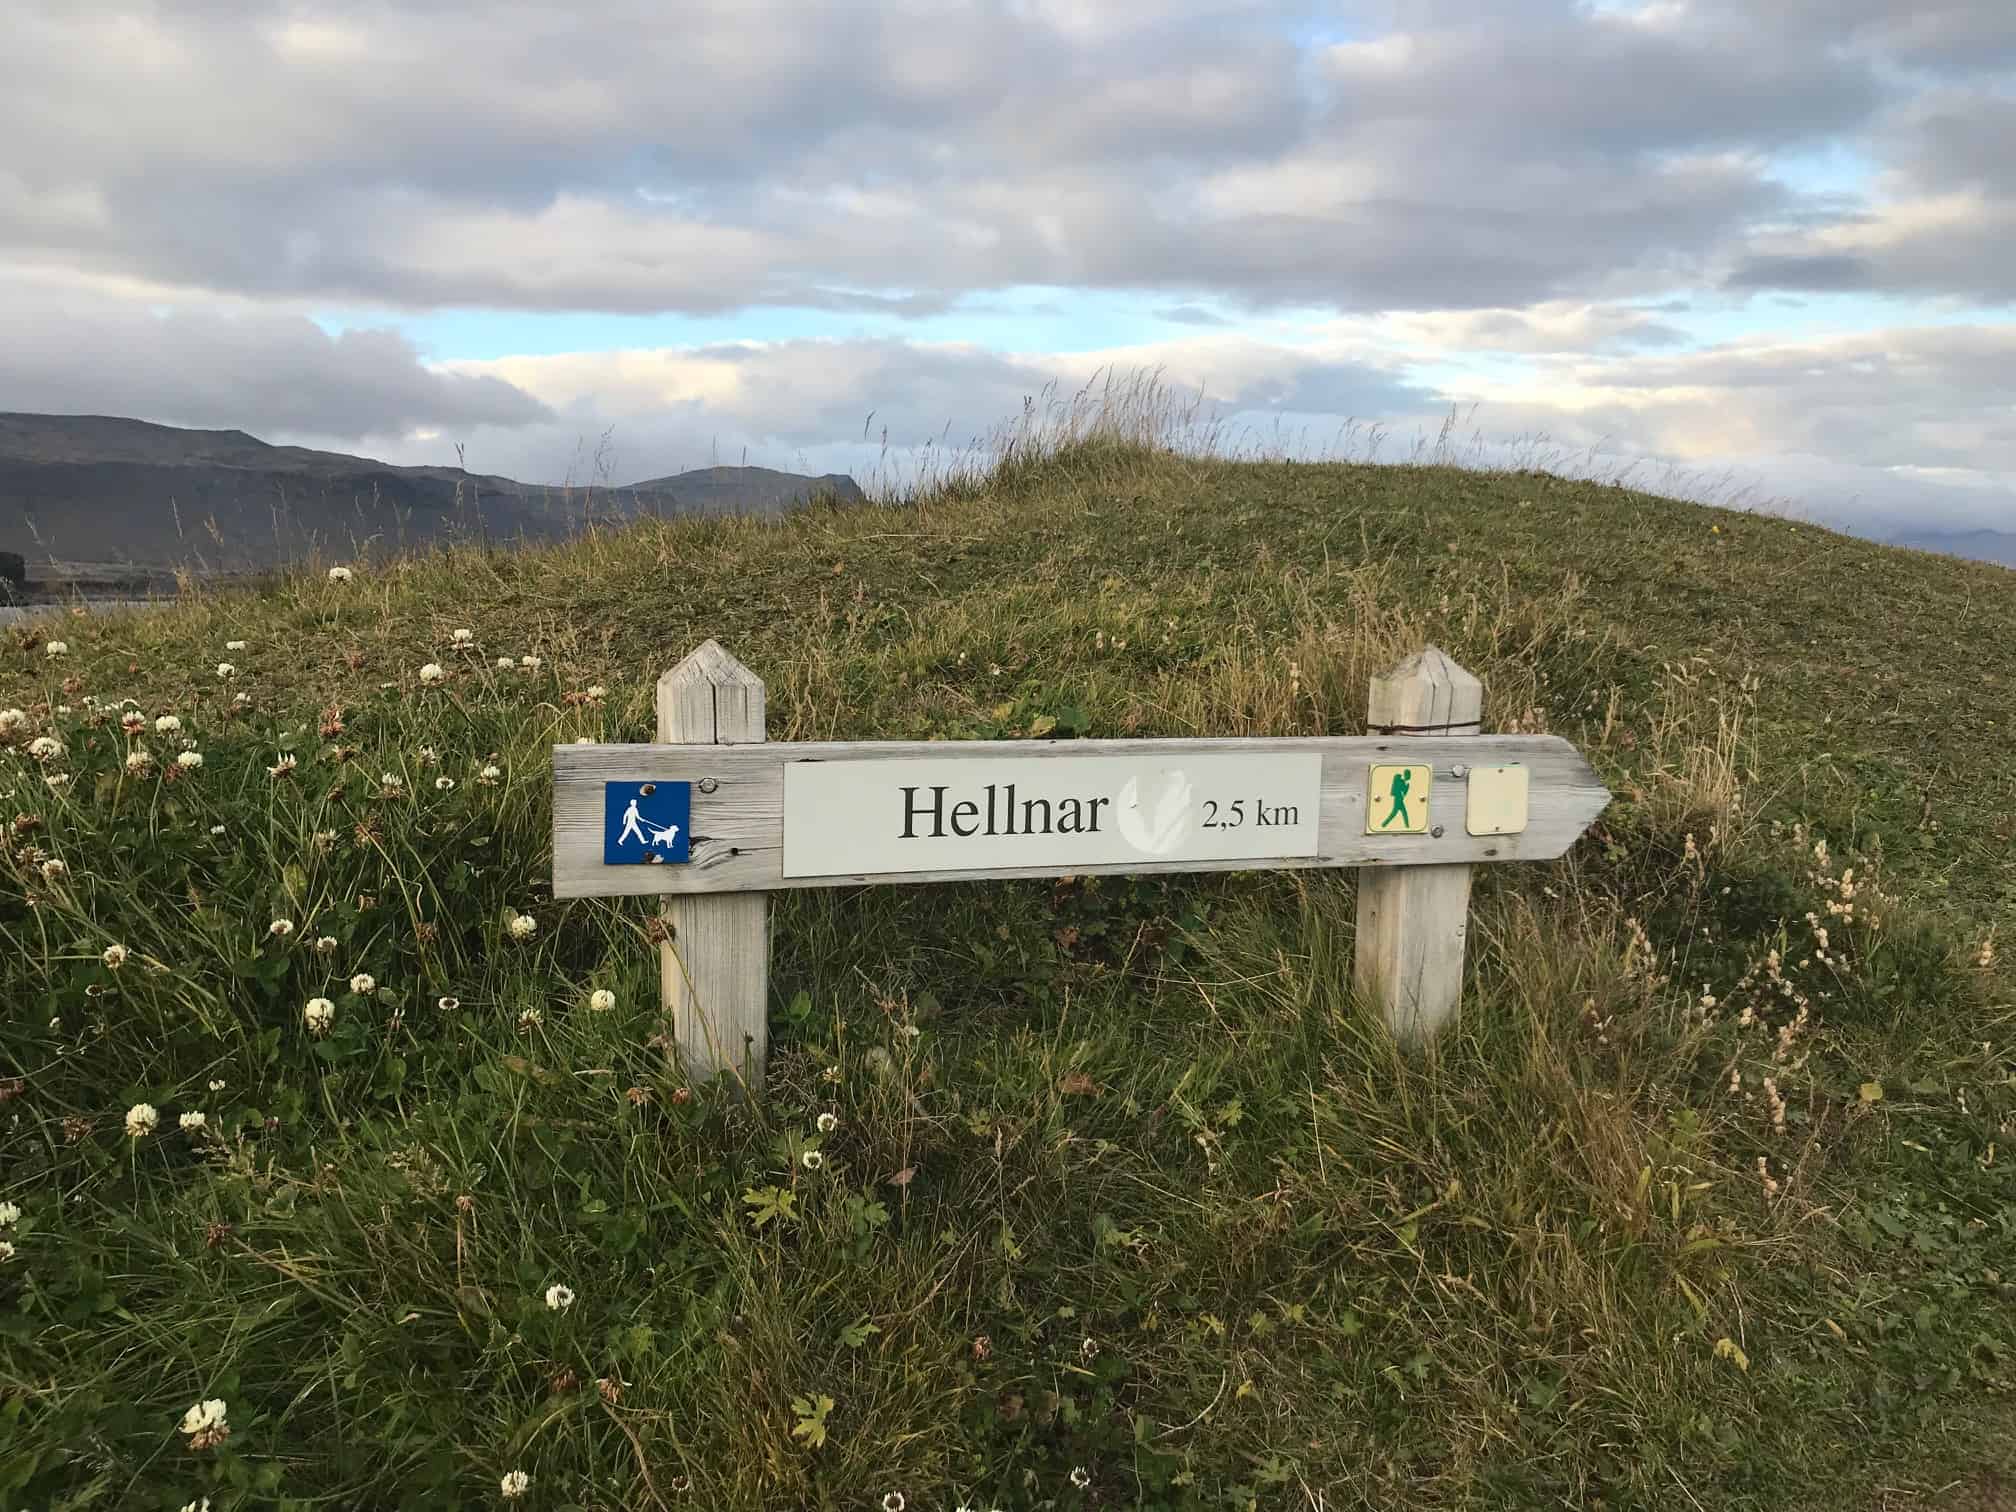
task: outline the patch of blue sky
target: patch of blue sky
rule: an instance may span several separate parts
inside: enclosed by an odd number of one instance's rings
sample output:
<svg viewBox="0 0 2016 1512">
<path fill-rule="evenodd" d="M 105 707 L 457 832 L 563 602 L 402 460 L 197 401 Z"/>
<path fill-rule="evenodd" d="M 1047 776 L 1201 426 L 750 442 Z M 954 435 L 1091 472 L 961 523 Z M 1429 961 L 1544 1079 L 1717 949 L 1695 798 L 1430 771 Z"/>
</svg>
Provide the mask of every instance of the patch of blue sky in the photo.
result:
<svg viewBox="0 0 2016 1512">
<path fill-rule="evenodd" d="M 773 343 L 800 340 L 903 340 L 925 342 L 968 342 L 1004 351 L 1077 352 L 1171 340 L 1245 321 L 1204 301 L 1156 291 L 1116 291 L 1023 287 L 970 295 L 943 312 L 911 317 L 869 310 L 755 306 L 717 315 L 653 314 L 448 308 L 419 312 L 332 308 L 314 317 L 332 336 L 348 329 L 392 327 L 407 336 L 427 360 L 474 360 L 624 349 L 690 348 L 742 341 Z"/>
</svg>

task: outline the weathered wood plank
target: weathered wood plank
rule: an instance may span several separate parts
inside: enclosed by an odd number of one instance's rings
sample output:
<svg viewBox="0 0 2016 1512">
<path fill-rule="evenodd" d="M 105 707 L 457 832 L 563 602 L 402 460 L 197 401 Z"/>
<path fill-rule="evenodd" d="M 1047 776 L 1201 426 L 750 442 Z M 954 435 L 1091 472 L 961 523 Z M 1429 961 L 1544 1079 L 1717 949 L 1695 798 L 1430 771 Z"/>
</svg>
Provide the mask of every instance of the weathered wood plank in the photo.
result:
<svg viewBox="0 0 2016 1512">
<path fill-rule="evenodd" d="M 1108 873 L 1122 874 L 1346 866 L 1423 865 L 1550 859 L 1563 853 L 1609 803 L 1610 795 L 1576 747 L 1556 736 L 1375 736 L 1271 739 L 875 742 L 732 745 L 564 745 L 553 747 L 555 894 L 561 897 L 768 891 L 782 888 Z M 1107 755 L 1134 758 L 1214 752 L 1286 753 L 1315 752 L 1323 758 L 1318 854 L 1277 859 L 1138 861 L 1092 866 L 1003 866 L 957 871 L 882 872 L 787 879 L 782 866 L 784 768 L 791 761 L 1017 758 L 1030 761 Z M 602 861 L 603 781 L 700 781 L 712 778 L 714 790 L 693 792 L 691 863 L 671 866 L 605 866 Z M 1367 778 L 1374 762 L 1420 762 L 1433 766 L 1432 817 L 1441 834 L 1366 834 Z M 1529 828 L 1517 835 L 1470 836 L 1463 821 L 1469 767 L 1493 762 L 1524 762 L 1531 778 Z"/>
<path fill-rule="evenodd" d="M 660 945 L 663 1002 L 678 1060 L 688 1074 L 703 1079 L 728 1070 L 752 1089 L 760 1087 L 767 1050 L 768 899 L 760 891 L 725 895 L 672 897 L 662 913 L 670 937 Z M 664 746 L 644 748 L 679 750 L 698 756 L 765 739 L 765 683 L 711 639 L 660 680 L 657 691 L 658 735 Z M 599 861 L 600 809 L 594 824 Z"/>
<path fill-rule="evenodd" d="M 1396 1040 L 1412 1046 L 1426 1042 L 1458 1014 L 1463 979 L 1471 866 L 1463 863 L 1360 869 L 1353 984 L 1378 1007 Z M 1456 735 L 1467 726 L 1481 729 L 1482 686 L 1438 648 L 1430 647 L 1371 682 L 1368 725 L 1406 730 L 1449 730 L 1462 750 L 1472 753 L 1466 765 L 1483 765 L 1499 758 L 1483 755 L 1491 740 L 1478 734 Z M 1430 743 L 1428 736 L 1402 735 L 1397 760 L 1418 760 L 1413 751 Z M 1536 767 L 1533 776 L 1536 821 L 1544 790 Z M 1436 762 L 1435 782 L 1441 782 L 1441 762 Z"/>
</svg>

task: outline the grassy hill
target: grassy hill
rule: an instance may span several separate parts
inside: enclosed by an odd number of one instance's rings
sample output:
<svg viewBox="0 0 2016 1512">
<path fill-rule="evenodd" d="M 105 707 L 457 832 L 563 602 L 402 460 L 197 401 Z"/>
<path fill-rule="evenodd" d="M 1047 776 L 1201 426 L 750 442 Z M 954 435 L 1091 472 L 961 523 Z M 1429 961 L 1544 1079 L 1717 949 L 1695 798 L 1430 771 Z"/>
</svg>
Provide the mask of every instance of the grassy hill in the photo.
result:
<svg viewBox="0 0 2016 1512">
<path fill-rule="evenodd" d="M 0 1273 L 0 1488 L 11 1507 L 491 1507 L 517 1471 L 533 1508 L 1901 1507 L 2007 1505 L 2016 1337 L 2016 1101 L 2006 923 L 2016 900 L 2009 700 L 2016 608 L 2006 572 L 1546 475 L 1185 460 L 1112 423 L 1007 445 L 998 468 L 911 502 L 758 521 L 662 522 L 510 557 L 450 552 L 121 619 L 51 619 L 5 642 L 0 704 L 24 711 L 0 760 L 10 813 L 0 920 L 0 1199 L 19 1206 Z M 799 892 L 774 899 L 772 1074 L 761 1104 L 684 1082 L 662 1053 L 650 908 L 548 896 L 551 745 L 649 738 L 654 677 L 711 634 L 768 679 L 771 739 L 1359 733 L 1368 675 L 1431 640 L 1485 680 L 1487 727 L 1563 733 L 1583 746 L 1620 798 L 1563 862 L 1480 869 L 1463 1020 L 1426 1060 L 1399 1057 L 1350 994 L 1352 876 L 1300 873 Z M 223 1399 L 229 1436 L 185 1433 L 186 1409 Z"/>
</svg>

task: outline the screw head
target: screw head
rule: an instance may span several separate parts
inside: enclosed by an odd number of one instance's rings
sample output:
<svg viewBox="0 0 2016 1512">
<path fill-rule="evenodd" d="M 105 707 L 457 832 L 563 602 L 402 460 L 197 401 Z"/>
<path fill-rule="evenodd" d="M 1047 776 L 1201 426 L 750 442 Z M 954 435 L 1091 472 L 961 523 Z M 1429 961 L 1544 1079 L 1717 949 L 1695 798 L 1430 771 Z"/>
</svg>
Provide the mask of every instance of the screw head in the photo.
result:
<svg viewBox="0 0 2016 1512">
<path fill-rule="evenodd" d="M 703 793 L 712 793 L 718 789 L 718 780 L 712 777 L 704 777 L 697 784 L 699 790 Z"/>
<path fill-rule="evenodd" d="M 1463 778 L 1467 776 L 1468 770 L 1466 765 L 1460 762 L 1453 765 L 1451 769 L 1451 775 L 1456 778 Z"/>
<path fill-rule="evenodd" d="M 1435 838 L 1440 838 L 1445 834 L 1444 826 L 1440 825 L 1434 825 L 1431 830 L 1431 836 Z"/>
</svg>

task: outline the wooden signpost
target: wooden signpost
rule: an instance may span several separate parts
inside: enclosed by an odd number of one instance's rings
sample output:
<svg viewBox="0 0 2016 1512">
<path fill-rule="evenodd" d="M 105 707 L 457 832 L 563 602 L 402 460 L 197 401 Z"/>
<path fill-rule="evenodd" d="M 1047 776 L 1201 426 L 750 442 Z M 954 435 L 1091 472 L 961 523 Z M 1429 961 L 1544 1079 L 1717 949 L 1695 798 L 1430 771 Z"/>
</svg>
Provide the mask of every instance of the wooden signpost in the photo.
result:
<svg viewBox="0 0 2016 1512">
<path fill-rule="evenodd" d="M 1552 859 L 1564 853 L 1611 800 L 1584 757 L 1561 737 L 1482 735 L 1480 684 L 1433 647 L 1373 682 L 1369 734 L 1362 737 L 1038 741 L 765 743 L 763 682 L 710 639 L 658 683 L 659 744 L 554 746 L 554 896 L 666 895 L 663 994 L 682 1064 L 699 1077 L 727 1069 L 758 1085 L 766 1046 L 769 891 L 791 888 L 1074 875 L 1355 866 L 1360 878 L 1356 982 L 1403 1042 L 1423 1042 L 1454 1013 L 1460 994 L 1471 865 L 1488 861 Z"/>
</svg>

